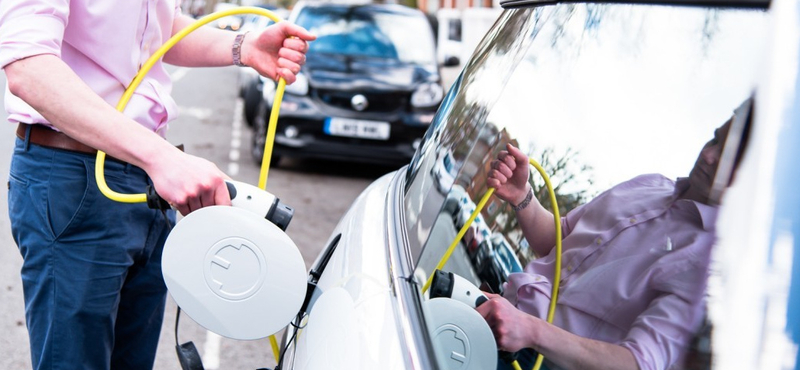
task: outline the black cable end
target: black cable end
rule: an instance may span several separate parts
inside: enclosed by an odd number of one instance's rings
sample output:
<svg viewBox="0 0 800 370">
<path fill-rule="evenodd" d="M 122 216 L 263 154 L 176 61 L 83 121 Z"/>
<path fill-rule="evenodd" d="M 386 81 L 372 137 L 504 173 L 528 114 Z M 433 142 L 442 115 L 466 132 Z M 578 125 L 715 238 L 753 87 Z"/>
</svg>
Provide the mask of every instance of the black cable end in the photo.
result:
<svg viewBox="0 0 800 370">
<path fill-rule="evenodd" d="M 180 345 L 176 345 L 176 350 L 177 354 L 182 370 L 204 370 L 201 358 L 197 349 L 195 345 L 191 341 Z"/>
<path fill-rule="evenodd" d="M 508 352 L 504 351 L 498 351 L 498 357 L 502 359 L 506 363 L 510 364 L 517 360 L 517 353 Z"/>
<path fill-rule="evenodd" d="M 152 185 L 148 185 L 146 193 L 146 201 L 149 208 L 154 209 L 163 210 L 167 210 L 171 208 L 168 202 L 158 195 Z"/>
</svg>

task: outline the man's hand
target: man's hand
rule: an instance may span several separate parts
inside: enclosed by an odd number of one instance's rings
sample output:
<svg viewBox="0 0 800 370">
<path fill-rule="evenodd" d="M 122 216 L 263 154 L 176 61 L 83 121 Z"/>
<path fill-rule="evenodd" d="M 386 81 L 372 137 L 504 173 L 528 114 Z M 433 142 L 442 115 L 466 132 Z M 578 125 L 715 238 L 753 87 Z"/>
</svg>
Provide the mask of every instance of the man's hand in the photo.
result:
<svg viewBox="0 0 800 370">
<path fill-rule="evenodd" d="M 638 365 L 631 351 L 619 345 L 581 337 L 549 324 L 545 321 L 519 310 L 503 297 L 493 294 L 485 293 L 490 300 L 477 307 L 477 311 L 483 316 L 491 328 L 496 340 L 498 349 L 509 352 L 516 352 L 524 348 L 532 348 L 554 363 L 563 368 L 572 369 L 603 370 L 639 370 Z"/>
<path fill-rule="evenodd" d="M 489 299 L 475 309 L 482 315 L 489 325 L 495 337 L 498 349 L 508 352 L 516 352 L 524 348 L 532 348 L 531 335 L 535 333 L 536 320 L 540 320 L 519 310 L 515 307 L 506 299 L 498 295 L 484 292 Z"/>
<path fill-rule="evenodd" d="M 529 159 L 522 151 L 510 144 L 507 144 L 507 150 L 502 151 L 498 154 L 498 158 L 491 163 L 491 169 L 487 182 L 489 186 L 495 188 L 495 194 L 502 199 L 509 202 L 513 205 L 517 205 L 523 201 L 527 195 L 528 191 L 529 163 Z"/>
<path fill-rule="evenodd" d="M 296 76 L 300 71 L 301 66 L 305 63 L 308 49 L 308 41 L 314 41 L 316 37 L 303 28 L 286 21 L 282 21 L 268 27 L 259 33 L 246 36 L 242 49 L 242 62 L 258 71 L 261 75 L 266 76 L 276 81 L 282 76 L 288 85 L 296 81 Z"/>
<path fill-rule="evenodd" d="M 186 215 L 200 208 L 213 205 L 231 205 L 230 197 L 225 181 L 228 177 L 211 162 L 202 158 L 189 155 L 175 149 L 175 151 L 165 155 L 151 168 L 147 170 L 152 179 L 157 193 L 182 214 Z"/>
</svg>

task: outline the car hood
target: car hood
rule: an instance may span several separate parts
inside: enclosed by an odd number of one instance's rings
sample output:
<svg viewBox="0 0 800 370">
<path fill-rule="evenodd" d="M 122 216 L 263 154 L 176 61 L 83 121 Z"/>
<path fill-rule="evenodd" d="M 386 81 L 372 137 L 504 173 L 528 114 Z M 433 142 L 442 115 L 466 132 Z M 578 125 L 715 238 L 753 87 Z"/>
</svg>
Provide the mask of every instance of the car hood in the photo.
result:
<svg viewBox="0 0 800 370">
<path fill-rule="evenodd" d="M 336 54 L 318 53 L 309 53 L 303 69 L 312 87 L 319 88 L 351 89 L 356 88 L 367 88 L 375 90 L 398 90 L 413 91 L 421 82 L 438 82 L 440 78 L 436 64 L 426 65 L 407 63 L 395 60 L 379 58 L 345 56 Z"/>
</svg>

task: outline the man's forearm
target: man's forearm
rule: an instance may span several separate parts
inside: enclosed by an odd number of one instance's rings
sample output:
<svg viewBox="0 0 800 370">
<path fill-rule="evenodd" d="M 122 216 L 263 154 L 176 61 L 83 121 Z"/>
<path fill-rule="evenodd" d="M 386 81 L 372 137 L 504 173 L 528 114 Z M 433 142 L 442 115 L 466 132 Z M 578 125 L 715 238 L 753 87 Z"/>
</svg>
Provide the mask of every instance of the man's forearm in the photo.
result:
<svg viewBox="0 0 800 370">
<path fill-rule="evenodd" d="M 233 61 L 231 49 L 236 33 L 203 26 L 190 33 L 170 49 L 164 56 L 164 62 L 178 66 L 193 67 L 211 67 L 232 65 Z M 196 20 L 184 15 L 180 15 L 175 18 L 172 31 L 174 35 L 192 24 Z"/>
<path fill-rule="evenodd" d="M 167 142 L 119 112 L 97 95 L 57 56 L 44 54 L 23 59 L 8 65 L 4 68 L 11 93 L 25 101 L 35 109 L 54 126 L 71 137 L 85 144 L 103 151 L 114 157 L 146 169 L 150 160 L 157 158 L 157 153 L 169 146 Z"/>
<path fill-rule="evenodd" d="M 621 346 L 605 342 L 580 337 L 539 319 L 536 324 L 537 328 L 532 335 L 530 346 L 538 351 L 549 360 L 566 369 L 605 370 L 638 370 L 638 366 L 631 352 L 627 349 Z"/>
<path fill-rule="evenodd" d="M 555 224 L 554 217 L 552 213 L 544 208 L 539 202 L 534 199 L 527 207 L 517 212 L 517 219 L 519 224 L 526 239 L 537 256 L 540 257 L 547 255 L 554 246 L 556 237 Z"/>
</svg>

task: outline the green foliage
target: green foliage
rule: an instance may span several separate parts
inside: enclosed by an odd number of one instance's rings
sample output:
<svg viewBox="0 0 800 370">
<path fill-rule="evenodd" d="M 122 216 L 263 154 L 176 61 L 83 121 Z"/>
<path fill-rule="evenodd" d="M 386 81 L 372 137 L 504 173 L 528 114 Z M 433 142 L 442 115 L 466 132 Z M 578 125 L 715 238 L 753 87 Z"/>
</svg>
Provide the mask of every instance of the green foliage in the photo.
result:
<svg viewBox="0 0 800 370">
<path fill-rule="evenodd" d="M 564 215 L 571 210 L 588 201 L 594 194 L 589 190 L 593 184 L 591 173 L 593 168 L 588 165 L 577 163 L 578 152 L 568 148 L 563 155 L 556 155 L 554 148 L 547 148 L 542 151 L 540 155 L 531 157 L 538 162 L 548 175 L 553 188 L 560 215 Z M 532 169 L 529 180 L 537 200 L 548 210 L 552 209 L 552 204 L 547 187 L 541 175 L 536 170 Z"/>
</svg>

